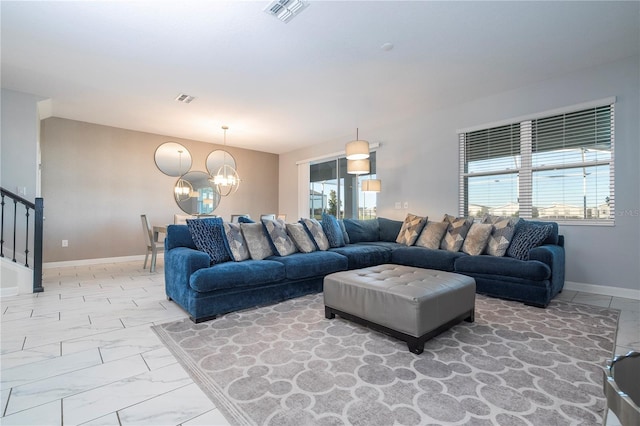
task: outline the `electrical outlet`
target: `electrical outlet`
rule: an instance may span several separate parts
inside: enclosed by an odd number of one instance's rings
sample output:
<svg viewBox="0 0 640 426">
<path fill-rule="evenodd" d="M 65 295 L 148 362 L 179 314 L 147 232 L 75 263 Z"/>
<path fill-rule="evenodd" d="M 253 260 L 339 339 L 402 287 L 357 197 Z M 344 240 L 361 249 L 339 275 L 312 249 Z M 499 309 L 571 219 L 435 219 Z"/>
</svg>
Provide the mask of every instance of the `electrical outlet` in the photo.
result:
<svg viewBox="0 0 640 426">
<path fill-rule="evenodd" d="M 401 209 L 401 202 L 395 202 L 395 209 Z"/>
<path fill-rule="evenodd" d="M 403 205 L 404 209 L 408 209 L 409 207 L 409 202 L 407 201 L 405 201 Z"/>
<path fill-rule="evenodd" d="M 68 247 L 68 240 L 62 240 L 62 247 Z"/>
</svg>

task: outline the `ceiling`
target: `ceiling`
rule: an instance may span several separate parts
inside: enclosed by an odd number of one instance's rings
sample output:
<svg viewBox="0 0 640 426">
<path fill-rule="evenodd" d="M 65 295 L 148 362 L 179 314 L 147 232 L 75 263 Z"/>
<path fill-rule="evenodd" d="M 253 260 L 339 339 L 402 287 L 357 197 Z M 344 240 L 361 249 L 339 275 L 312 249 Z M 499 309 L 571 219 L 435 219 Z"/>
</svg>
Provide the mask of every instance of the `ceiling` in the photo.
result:
<svg viewBox="0 0 640 426">
<path fill-rule="evenodd" d="M 1 0 L 2 87 L 50 98 L 54 116 L 183 138 L 222 144 L 222 125 L 228 125 L 227 144 L 277 154 L 329 141 L 354 139 L 357 126 L 363 139 L 376 140 L 372 130 L 384 123 L 527 85 L 580 69 L 640 54 L 640 2 L 559 2 L 312 1 L 301 14 L 286 24 L 263 12 L 267 1 L 168 1 L 14 2 Z M 181 92 L 197 97 L 188 105 L 174 100 Z M 383 43 L 393 43 L 393 50 L 381 50 Z"/>
</svg>

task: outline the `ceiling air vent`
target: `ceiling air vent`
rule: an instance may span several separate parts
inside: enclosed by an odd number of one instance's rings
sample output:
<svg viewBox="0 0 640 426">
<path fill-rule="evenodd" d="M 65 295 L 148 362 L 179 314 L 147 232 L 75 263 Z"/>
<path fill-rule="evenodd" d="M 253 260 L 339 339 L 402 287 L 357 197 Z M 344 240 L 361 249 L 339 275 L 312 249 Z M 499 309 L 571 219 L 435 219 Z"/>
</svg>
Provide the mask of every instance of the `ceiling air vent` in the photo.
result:
<svg viewBox="0 0 640 426">
<path fill-rule="evenodd" d="M 286 23 L 287 23 L 297 15 L 309 5 L 301 0 L 274 0 L 263 10 L 267 13 L 273 16 Z"/>
<path fill-rule="evenodd" d="M 175 99 L 176 101 L 187 104 L 191 102 L 195 99 L 195 97 L 185 94 L 179 94 Z"/>
</svg>

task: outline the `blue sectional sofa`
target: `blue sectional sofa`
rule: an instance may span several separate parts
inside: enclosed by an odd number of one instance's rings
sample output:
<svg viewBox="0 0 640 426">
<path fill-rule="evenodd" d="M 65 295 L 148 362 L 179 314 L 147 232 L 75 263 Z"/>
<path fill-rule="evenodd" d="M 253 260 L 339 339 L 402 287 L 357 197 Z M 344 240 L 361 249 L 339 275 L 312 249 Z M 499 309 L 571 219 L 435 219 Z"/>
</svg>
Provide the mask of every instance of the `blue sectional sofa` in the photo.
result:
<svg viewBox="0 0 640 426">
<path fill-rule="evenodd" d="M 268 304 L 303 295 L 322 291 L 323 278 L 330 273 L 388 263 L 454 272 L 470 276 L 476 280 L 476 291 L 482 294 L 512 300 L 543 308 L 562 290 L 564 283 L 564 237 L 558 234 L 558 226 L 554 222 L 552 234 L 541 245 L 529 250 L 529 260 L 483 255 L 472 256 L 465 253 L 403 245 L 394 242 L 404 222 L 380 218 L 371 220 L 344 220 L 345 237 L 350 242 L 344 246 L 308 253 L 296 253 L 286 256 L 271 256 L 262 260 L 231 261 L 210 266 L 209 255 L 197 249 L 186 225 L 169 225 L 165 242 L 165 283 L 167 296 L 187 311 L 194 322 L 206 321 L 221 314 L 260 305 Z"/>
</svg>

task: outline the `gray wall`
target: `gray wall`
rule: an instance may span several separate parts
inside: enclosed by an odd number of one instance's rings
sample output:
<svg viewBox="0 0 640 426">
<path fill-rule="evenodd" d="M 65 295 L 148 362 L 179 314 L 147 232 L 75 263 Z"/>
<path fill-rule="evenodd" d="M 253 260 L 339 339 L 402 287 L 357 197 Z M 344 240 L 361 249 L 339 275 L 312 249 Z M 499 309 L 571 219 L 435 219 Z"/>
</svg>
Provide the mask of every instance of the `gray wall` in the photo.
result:
<svg viewBox="0 0 640 426">
<path fill-rule="evenodd" d="M 38 103 L 42 98 L 29 94 L 14 91 L 2 88 L 1 95 L 1 175 L 0 179 L 2 187 L 17 194 L 19 187 L 27 189 L 24 197 L 32 201 L 36 197 L 37 181 L 37 148 L 39 136 L 39 122 Z"/>
<path fill-rule="evenodd" d="M 184 214 L 177 206 L 173 197 L 173 186 L 177 178 L 164 175 L 155 165 L 154 152 L 159 145 L 168 141 L 175 141 L 184 145 L 192 154 L 193 162 L 191 170 L 206 171 L 205 161 L 208 154 L 215 149 L 222 149 L 220 145 L 139 132 L 53 117 L 42 121 L 42 193 L 45 204 L 45 228 L 44 261 L 48 262 L 117 257 L 145 254 L 140 215 L 147 214 L 152 225 L 172 223 L 174 214 Z M 238 171 L 242 181 L 238 192 L 222 199 L 221 204 L 213 213 L 229 220 L 230 214 L 247 213 L 256 218 L 262 213 L 278 213 L 278 155 L 229 147 L 227 149 L 236 159 Z M 63 239 L 70 241 L 67 248 L 60 247 Z"/>
<path fill-rule="evenodd" d="M 566 279 L 570 282 L 635 289 L 640 288 L 640 219 L 638 212 L 640 205 L 640 177 L 637 166 L 640 162 L 639 133 L 640 106 L 640 59 L 636 56 L 625 60 L 571 73 L 559 78 L 436 111 L 426 109 L 420 116 L 407 117 L 401 122 L 382 123 L 376 129 L 366 129 L 367 134 L 377 136 L 369 142 L 381 142 L 381 147 L 377 151 L 377 174 L 382 180 L 383 190 L 378 196 L 378 214 L 382 217 L 401 219 L 409 212 L 426 215 L 439 220 L 444 213 L 458 214 L 458 148 L 457 129 L 499 121 L 609 97 L 616 96 L 615 161 L 616 221 L 614 227 L 590 226 L 561 226 L 561 231 L 566 237 L 567 270 Z M 297 214 L 297 182 L 289 177 L 296 176 L 297 161 L 343 150 L 346 141 L 331 140 L 321 145 L 280 155 L 280 210 L 294 218 Z M 409 209 L 396 210 L 393 205 L 398 201 L 409 201 Z"/>
</svg>

